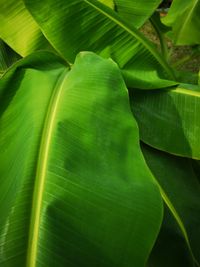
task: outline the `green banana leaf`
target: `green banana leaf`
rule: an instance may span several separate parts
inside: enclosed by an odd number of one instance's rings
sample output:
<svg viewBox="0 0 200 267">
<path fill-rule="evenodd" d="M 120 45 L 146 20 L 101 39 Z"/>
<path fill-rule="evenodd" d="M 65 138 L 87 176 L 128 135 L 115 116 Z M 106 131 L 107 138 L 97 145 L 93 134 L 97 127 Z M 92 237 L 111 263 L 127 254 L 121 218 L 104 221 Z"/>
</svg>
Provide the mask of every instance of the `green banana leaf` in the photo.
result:
<svg viewBox="0 0 200 267">
<path fill-rule="evenodd" d="M 171 68 L 168 64 L 158 52 L 154 45 L 143 36 L 135 27 L 128 23 L 109 7 L 96 0 L 61 0 L 57 1 L 51 0 L 24 0 L 26 6 L 40 27 L 45 36 L 56 50 L 68 61 L 73 63 L 78 52 L 87 50 L 95 52 L 105 57 L 110 57 L 118 64 L 121 69 L 125 80 L 128 87 L 145 89 L 160 88 L 176 85 L 175 77 Z"/>
<path fill-rule="evenodd" d="M 172 35 L 170 35 L 174 41 L 176 45 L 189 45 L 200 44 L 200 36 L 199 32 L 200 26 L 200 21 L 199 17 L 200 11 L 200 1 L 198 0 L 173 0 L 171 7 L 167 16 L 163 18 L 162 22 L 169 26 L 173 27 L 172 28 Z"/>
<path fill-rule="evenodd" d="M 15 51 L 22 56 L 25 56 L 36 50 L 47 48 L 51 48 L 47 41 L 44 37 L 39 28 L 25 7 L 23 0 L 0 0 L 0 38 L 5 42 Z"/>
<path fill-rule="evenodd" d="M 78 55 L 71 70 L 56 56 L 47 52 L 39 52 L 20 61 L 9 70 L 0 81 L 0 191 L 0 266 L 14 267 L 18 266 L 37 267 L 47 266 L 52 267 L 83 267 L 87 266 L 110 267 L 133 266 L 144 267 L 158 233 L 162 219 L 162 202 L 159 190 L 145 162 L 140 149 L 138 128 L 130 109 L 127 90 L 117 65 L 111 60 L 103 59 L 90 52 L 83 52 Z"/>
<path fill-rule="evenodd" d="M 159 239 L 158 240 L 152 258 L 153 263 L 152 266 L 157 267 L 173 266 L 177 267 L 181 266 L 190 267 L 195 263 L 195 266 L 200 266 L 200 189 L 200 183 L 193 169 L 190 159 L 177 157 L 164 152 L 159 151 L 146 145 L 142 144 L 142 150 L 146 161 L 151 171 L 172 204 L 167 203 L 180 228 L 179 232 L 177 228 L 169 214 L 166 214 Z M 181 232 L 185 238 L 193 258 L 193 263 L 188 264 L 190 261 L 184 245 L 181 238 Z M 160 265 L 158 265 L 153 261 L 158 261 Z M 163 242 L 163 237 L 166 242 Z"/>
<path fill-rule="evenodd" d="M 187 157 L 195 159 L 200 159 L 200 124 L 199 120 L 200 104 L 200 93 L 199 86 L 181 85 L 181 87 L 177 87 L 176 89 L 164 91 L 156 91 L 140 92 L 139 90 L 130 92 L 131 104 L 133 113 L 139 125 L 141 141 L 157 149 L 171 153 L 175 155 Z M 193 88 L 190 90 L 185 88 Z"/>
</svg>

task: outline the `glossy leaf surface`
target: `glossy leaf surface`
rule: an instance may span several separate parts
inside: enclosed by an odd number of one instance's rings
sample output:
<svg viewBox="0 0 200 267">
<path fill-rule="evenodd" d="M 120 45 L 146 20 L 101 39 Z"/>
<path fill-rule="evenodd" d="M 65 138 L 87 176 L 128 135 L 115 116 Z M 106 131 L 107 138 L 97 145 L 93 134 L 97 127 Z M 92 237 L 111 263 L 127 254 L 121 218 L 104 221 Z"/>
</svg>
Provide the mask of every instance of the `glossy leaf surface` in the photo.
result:
<svg viewBox="0 0 200 267">
<path fill-rule="evenodd" d="M 117 65 L 113 61 L 103 59 L 89 52 L 84 52 L 77 57 L 75 64 L 70 71 L 59 58 L 49 53 L 38 53 L 23 60 L 8 72 L 0 82 L 1 117 L 0 124 L 0 180 L 0 209 L 1 213 L 0 230 L 0 265 L 12 267 L 21 266 L 36 267 L 46 266 L 51 267 L 57 266 L 80 267 L 91 266 L 112 267 L 131 266 L 144 267 L 149 254 L 158 233 L 162 218 L 162 203 L 160 193 L 145 162 L 139 146 L 139 139 L 138 128 L 130 109 L 127 90 Z"/>
<path fill-rule="evenodd" d="M 96 0 L 61 0 L 57 1 L 51 0 L 25 0 L 26 6 L 31 13 L 45 35 L 56 50 L 65 58 L 70 62 L 74 61 L 75 57 L 78 52 L 88 50 L 93 51 L 105 57 L 110 57 L 117 62 L 123 73 L 127 86 L 135 88 L 149 89 L 150 88 L 160 88 L 175 85 L 173 72 L 167 63 L 158 52 L 152 43 L 145 38 L 135 27 L 128 23 L 109 7 Z"/>
</svg>

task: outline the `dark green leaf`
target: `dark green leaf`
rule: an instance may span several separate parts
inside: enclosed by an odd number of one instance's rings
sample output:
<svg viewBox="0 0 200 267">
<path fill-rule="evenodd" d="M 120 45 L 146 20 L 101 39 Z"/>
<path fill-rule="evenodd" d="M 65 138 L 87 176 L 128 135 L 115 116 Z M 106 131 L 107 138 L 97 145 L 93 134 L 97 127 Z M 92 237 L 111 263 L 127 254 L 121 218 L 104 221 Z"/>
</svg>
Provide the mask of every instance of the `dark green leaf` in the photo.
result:
<svg viewBox="0 0 200 267">
<path fill-rule="evenodd" d="M 9 47 L 0 39 L 0 76 L 15 62 L 20 59 L 20 56 L 16 53 Z"/>
</svg>

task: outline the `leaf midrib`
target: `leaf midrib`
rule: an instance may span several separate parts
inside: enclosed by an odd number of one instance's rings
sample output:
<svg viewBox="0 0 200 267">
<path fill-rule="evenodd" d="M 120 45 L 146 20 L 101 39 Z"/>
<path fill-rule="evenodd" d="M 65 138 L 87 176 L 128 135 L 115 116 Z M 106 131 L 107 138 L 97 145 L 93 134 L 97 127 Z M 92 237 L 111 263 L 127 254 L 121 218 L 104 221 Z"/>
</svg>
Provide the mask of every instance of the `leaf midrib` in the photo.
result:
<svg viewBox="0 0 200 267">
<path fill-rule="evenodd" d="M 42 204 L 45 187 L 46 174 L 48 165 L 49 154 L 53 132 L 55 124 L 56 117 L 59 105 L 64 88 L 64 83 L 66 79 L 67 75 L 68 69 L 65 69 L 61 74 L 58 79 L 55 87 L 52 94 L 47 111 L 41 138 L 39 153 L 36 170 L 36 174 L 35 181 L 33 196 L 32 205 L 30 225 L 29 232 L 29 237 L 27 254 L 27 258 L 26 267 L 35 267 L 36 265 L 37 252 L 39 236 L 40 218 L 41 218 Z"/>
<path fill-rule="evenodd" d="M 187 95 L 198 97 L 200 97 L 200 91 L 188 90 L 189 89 L 179 88 L 174 89 L 176 90 L 171 90 L 172 93 L 177 93 Z"/>
</svg>

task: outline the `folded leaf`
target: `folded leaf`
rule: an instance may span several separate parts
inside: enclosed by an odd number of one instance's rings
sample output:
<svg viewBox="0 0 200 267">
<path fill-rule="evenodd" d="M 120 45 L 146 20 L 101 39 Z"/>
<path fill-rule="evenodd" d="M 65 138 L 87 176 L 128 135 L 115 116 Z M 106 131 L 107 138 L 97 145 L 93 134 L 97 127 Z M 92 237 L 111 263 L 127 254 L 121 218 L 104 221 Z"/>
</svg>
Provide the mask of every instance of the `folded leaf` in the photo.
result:
<svg viewBox="0 0 200 267">
<path fill-rule="evenodd" d="M 18 63 L 18 67 L 10 70 L 0 82 L 0 99 L 1 103 L 0 136 L 0 210 L 1 214 L 0 229 L 0 265 L 12 267 L 20 266 L 39 267 L 46 266 L 51 267 L 58 266 L 79 267 L 90 266 L 109 267 L 144 266 L 159 230 L 162 218 L 162 203 L 160 193 L 144 160 L 139 145 L 139 137 L 137 125 L 130 111 L 127 90 L 124 83 L 117 65 L 110 60 L 103 59 L 92 53 L 84 52 L 78 56 L 71 71 L 55 56 L 49 53 L 38 53 L 27 58 Z"/>
<path fill-rule="evenodd" d="M 160 88 L 175 85 L 173 72 L 167 63 L 158 52 L 152 43 L 145 38 L 135 27 L 125 21 L 113 10 L 100 2 L 96 0 L 61 0 L 57 1 L 51 0 L 25 0 L 26 6 L 54 48 L 65 58 L 70 62 L 73 62 L 78 52 L 87 50 L 95 52 L 105 57 L 110 57 L 117 62 L 123 73 L 126 83 L 129 87 L 146 89 L 153 88 Z"/>
<path fill-rule="evenodd" d="M 200 124 L 199 120 L 200 104 L 200 94 L 199 87 L 191 86 L 193 90 L 185 89 L 190 87 L 190 85 L 185 85 L 172 90 L 162 91 L 140 92 L 139 90 L 136 92 L 131 92 L 131 103 L 133 112 L 139 125 L 141 140 L 153 147 L 176 155 L 188 157 L 196 159 L 200 159 Z"/>
</svg>

